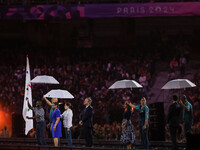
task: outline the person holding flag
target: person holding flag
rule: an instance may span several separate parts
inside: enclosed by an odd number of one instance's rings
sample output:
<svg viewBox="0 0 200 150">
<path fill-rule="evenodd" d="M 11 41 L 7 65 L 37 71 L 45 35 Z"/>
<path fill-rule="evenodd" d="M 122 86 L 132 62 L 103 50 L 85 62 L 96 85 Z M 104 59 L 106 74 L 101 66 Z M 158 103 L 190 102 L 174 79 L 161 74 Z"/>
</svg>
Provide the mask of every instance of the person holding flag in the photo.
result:
<svg viewBox="0 0 200 150">
<path fill-rule="evenodd" d="M 28 106 L 30 109 L 34 111 L 35 115 L 34 117 L 28 117 L 28 116 L 25 118 L 30 119 L 36 119 L 36 132 L 38 145 L 46 145 L 45 134 L 46 122 L 45 124 L 44 113 L 45 115 L 44 110 L 42 107 L 42 101 L 37 101 L 36 103 L 36 107 L 33 107 L 29 104 L 28 99 L 27 97 L 26 101 L 27 99 Z"/>
</svg>

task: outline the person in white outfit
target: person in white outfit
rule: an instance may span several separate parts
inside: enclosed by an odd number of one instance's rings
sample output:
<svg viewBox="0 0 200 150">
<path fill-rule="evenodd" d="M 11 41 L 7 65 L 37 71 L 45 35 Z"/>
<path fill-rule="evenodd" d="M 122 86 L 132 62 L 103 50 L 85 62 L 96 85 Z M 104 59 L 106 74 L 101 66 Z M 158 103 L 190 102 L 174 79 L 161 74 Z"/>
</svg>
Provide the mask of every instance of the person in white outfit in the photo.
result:
<svg viewBox="0 0 200 150">
<path fill-rule="evenodd" d="M 65 106 L 65 110 L 62 114 L 61 117 L 63 120 L 63 124 L 65 129 L 66 137 L 68 143 L 68 147 L 72 147 L 72 140 L 71 133 L 72 123 L 73 113 L 71 109 L 70 110 L 71 106 L 71 103 L 65 103 L 64 108 Z"/>
</svg>

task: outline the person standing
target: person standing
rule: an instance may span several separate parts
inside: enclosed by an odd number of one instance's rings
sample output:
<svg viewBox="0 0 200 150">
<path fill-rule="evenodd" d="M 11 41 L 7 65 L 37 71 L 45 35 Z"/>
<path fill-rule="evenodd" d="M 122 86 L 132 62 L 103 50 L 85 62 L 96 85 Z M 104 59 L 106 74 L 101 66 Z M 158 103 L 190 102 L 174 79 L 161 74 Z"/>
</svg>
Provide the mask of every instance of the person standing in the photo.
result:
<svg viewBox="0 0 200 150">
<path fill-rule="evenodd" d="M 181 100 L 179 102 L 183 109 L 183 117 L 184 129 L 184 133 L 187 139 L 187 137 L 190 133 L 191 135 L 192 130 L 193 118 L 193 110 L 192 106 L 188 101 L 186 96 L 184 94 L 181 98 Z"/>
<path fill-rule="evenodd" d="M 36 131 L 37 141 L 38 145 L 46 145 L 45 134 L 46 125 L 44 117 L 44 109 L 42 107 L 42 101 L 36 101 L 36 107 L 32 107 L 29 102 L 27 97 L 28 106 L 30 109 L 34 111 L 35 115 L 34 117 L 28 117 L 28 116 L 25 118 L 30 119 L 36 119 Z"/>
<path fill-rule="evenodd" d="M 139 130 L 141 138 L 142 145 L 144 149 L 149 149 L 148 131 L 149 126 L 148 122 L 149 116 L 149 109 L 146 103 L 146 98 L 144 97 L 142 97 L 140 101 L 140 105 L 138 105 L 136 106 L 130 103 L 128 103 L 130 106 L 137 110 L 139 110 Z"/>
<path fill-rule="evenodd" d="M 65 103 L 64 108 L 65 106 L 65 110 L 61 116 L 62 119 L 63 117 L 63 124 L 65 129 L 66 137 L 68 144 L 69 147 L 72 147 L 72 142 L 71 133 L 72 123 L 73 113 L 71 109 L 70 110 L 71 106 L 71 103 Z"/>
<path fill-rule="evenodd" d="M 45 97 L 42 98 L 46 101 L 46 102 L 51 108 L 49 114 L 49 122 L 48 126 L 50 129 L 51 134 L 52 132 L 51 128 L 52 130 L 52 125 L 53 119 L 52 118 L 52 114 L 54 110 L 53 108 L 53 104 L 54 102 L 58 102 L 58 98 L 53 98 L 52 97 L 51 102 Z M 60 146 L 60 138 L 58 138 L 58 146 Z M 59 109 L 59 106 L 58 107 Z"/>
<path fill-rule="evenodd" d="M 170 69 L 176 72 L 176 68 L 178 67 L 178 60 L 177 62 L 176 57 L 172 57 L 174 58 L 170 61 Z"/>
<path fill-rule="evenodd" d="M 126 101 L 124 105 L 125 109 L 125 112 L 123 113 L 122 128 L 122 133 L 120 141 L 124 144 L 128 145 L 127 146 L 127 149 L 131 149 L 131 145 L 134 144 L 135 140 L 135 136 L 132 123 L 131 122 L 131 117 L 132 111 L 130 105 L 129 106 L 127 102 Z"/>
<path fill-rule="evenodd" d="M 167 128 L 169 128 L 169 129 L 171 140 L 173 144 L 173 149 L 175 150 L 179 149 L 177 147 L 176 136 L 179 126 L 179 122 L 181 110 L 180 104 L 179 106 L 178 101 L 178 97 L 175 95 L 173 95 L 173 100 L 172 98 L 173 103 L 169 106 L 169 109 L 167 117 Z"/>
<path fill-rule="evenodd" d="M 85 99 L 84 102 L 85 107 L 81 114 L 80 121 L 79 120 L 79 125 L 83 126 L 82 127 L 82 132 L 84 136 L 86 144 L 86 147 L 92 147 L 93 145 L 93 137 L 92 139 L 93 131 L 93 116 L 94 112 L 93 111 L 93 107 L 91 105 L 92 101 L 93 100 L 89 97 Z"/>
<path fill-rule="evenodd" d="M 186 59 L 182 54 L 179 60 L 180 68 L 180 72 L 183 77 L 185 75 L 185 71 Z"/>
<path fill-rule="evenodd" d="M 57 147 L 58 147 L 59 139 L 61 136 L 62 138 L 62 128 L 60 119 L 61 115 L 60 110 L 58 108 L 58 102 L 54 102 L 53 104 L 53 108 L 54 110 L 52 114 L 52 130 L 51 128 L 52 132 L 52 136 L 54 141 L 54 146 Z"/>
</svg>

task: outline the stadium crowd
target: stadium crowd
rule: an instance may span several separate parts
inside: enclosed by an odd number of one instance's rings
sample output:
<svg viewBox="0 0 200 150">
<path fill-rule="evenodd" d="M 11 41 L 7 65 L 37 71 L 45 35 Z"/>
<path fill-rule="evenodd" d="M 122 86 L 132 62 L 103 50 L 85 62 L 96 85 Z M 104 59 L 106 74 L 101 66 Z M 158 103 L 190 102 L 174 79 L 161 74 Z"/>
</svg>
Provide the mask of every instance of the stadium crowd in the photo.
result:
<svg viewBox="0 0 200 150">
<path fill-rule="evenodd" d="M 66 89 L 74 95 L 75 99 L 71 100 L 74 110 L 76 110 L 74 114 L 73 123 L 77 124 L 79 119 L 79 115 L 82 109 L 82 103 L 85 97 L 90 96 L 94 99 L 93 105 L 95 112 L 95 123 L 97 123 L 95 126 L 97 133 L 97 137 L 100 138 L 104 135 L 98 135 L 99 131 L 98 130 L 103 126 L 107 128 L 105 124 L 108 126 L 114 122 L 117 123 L 121 122 L 124 101 L 129 100 L 133 100 L 137 102 L 142 94 L 147 95 L 148 91 L 147 87 L 151 80 L 152 73 L 151 75 L 153 61 L 157 61 L 153 56 L 143 57 L 139 58 L 133 58 L 126 63 L 120 61 L 116 61 L 102 62 L 95 61 L 76 63 L 72 65 L 43 65 L 42 67 L 34 66 L 36 67 L 31 67 L 31 76 L 32 78 L 38 75 L 44 74 L 53 76 L 61 83 L 56 88 Z M 25 71 L 25 66 L 17 66 L 17 67 L 2 65 L 0 69 L 2 73 L 0 77 L 0 90 L 2 91 L 0 95 L 4 111 L 11 113 L 21 113 L 22 108 L 23 104 Z M 145 87 L 146 90 L 141 91 L 121 90 L 118 91 L 108 90 L 108 87 L 117 80 L 121 79 L 131 79 L 136 80 Z M 39 99 L 51 88 L 55 88 L 50 85 L 39 85 L 33 84 L 32 87 L 33 102 Z M 116 134 L 108 134 L 108 138 L 116 138 L 119 136 L 115 133 Z M 111 125 L 112 127 L 107 131 L 119 131 L 120 129 L 115 130 L 115 125 Z M 59 64 L 62 58 L 54 61 L 55 64 Z M 48 119 L 48 107 L 46 107 L 46 116 Z M 32 62 L 30 57 L 30 64 Z"/>
<path fill-rule="evenodd" d="M 123 102 L 127 100 L 138 103 L 141 96 L 150 97 L 148 91 L 151 86 L 154 79 L 155 64 L 161 60 L 168 61 L 171 56 L 176 56 L 175 48 L 179 55 L 181 50 L 176 46 L 181 44 L 175 41 L 164 34 L 157 36 L 153 34 L 153 41 L 149 41 L 150 45 L 148 45 L 148 40 L 145 48 L 140 42 L 137 43 L 136 50 L 131 49 L 126 51 L 116 50 L 117 49 L 110 50 L 106 49 L 102 50 L 96 50 L 92 49 L 88 50 L 84 49 L 80 49 L 71 54 L 67 55 L 65 51 L 61 51 L 50 49 L 44 51 L 40 48 L 35 49 L 29 47 L 29 55 L 31 71 L 31 78 L 44 74 L 54 76 L 60 83 L 60 85 L 43 85 L 33 84 L 32 86 L 33 104 L 51 89 L 56 88 L 65 89 L 74 95 L 75 99 L 71 100 L 74 112 L 72 136 L 74 138 L 80 138 L 79 125 L 78 127 L 79 115 L 83 107 L 82 103 L 85 97 L 91 96 L 93 100 L 93 105 L 95 113 L 94 118 L 94 136 L 98 139 L 119 139 L 121 132 L 121 123 L 123 110 Z M 21 113 L 23 105 L 24 96 L 25 74 L 25 53 L 28 48 L 25 46 L 21 47 L 17 45 L 11 53 L 9 53 L 9 47 L 5 47 L 2 51 L 2 56 L 0 62 L 0 92 L 0 103 L 4 112 L 10 114 Z M 145 87 L 141 90 L 108 90 L 109 86 L 116 81 L 122 79 L 132 79 L 137 81 Z M 195 90 L 187 90 L 186 96 L 187 95 L 194 108 L 194 131 L 199 133 L 198 128 L 200 124 L 199 117 L 198 119 L 200 102 L 199 104 L 199 88 L 195 88 Z M 134 128 L 138 129 L 137 122 L 137 112 L 134 112 L 132 118 Z M 200 69 L 194 76 L 194 82 L 199 86 Z M 46 113 L 46 118 L 48 121 L 49 108 L 44 104 Z M 180 65 L 180 56 L 176 57 L 178 65 Z M 136 139 L 140 134 L 135 130 Z M 189 61 L 189 55 L 185 55 L 187 61 Z M 170 70 L 173 70 L 173 66 L 170 64 Z M 167 46 L 165 45 L 173 45 L 173 48 Z M 63 111 L 63 106 L 61 105 L 61 111 Z M 159 48 L 162 53 L 161 54 L 158 50 Z M 63 102 L 68 100 L 59 100 Z M 170 53 L 169 49 L 173 49 Z M 147 46 L 149 49 L 145 50 Z"/>
</svg>

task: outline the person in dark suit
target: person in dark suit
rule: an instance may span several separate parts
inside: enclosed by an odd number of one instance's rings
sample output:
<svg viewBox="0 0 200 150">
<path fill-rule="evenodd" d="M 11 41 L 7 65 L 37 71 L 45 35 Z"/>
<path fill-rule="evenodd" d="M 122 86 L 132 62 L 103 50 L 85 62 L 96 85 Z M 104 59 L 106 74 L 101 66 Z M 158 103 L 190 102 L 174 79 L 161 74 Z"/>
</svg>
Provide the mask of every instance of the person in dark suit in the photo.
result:
<svg viewBox="0 0 200 150">
<path fill-rule="evenodd" d="M 79 125 L 83 126 L 82 127 L 82 132 L 84 136 L 86 144 L 86 147 L 92 147 L 93 145 L 93 137 L 92 139 L 93 131 L 93 107 L 91 105 L 92 101 L 93 100 L 89 97 L 85 99 L 84 102 L 85 107 L 81 114 L 80 121 L 79 120 Z"/>
<path fill-rule="evenodd" d="M 175 150 L 179 149 L 177 148 L 176 135 L 179 127 L 179 123 L 181 110 L 180 104 L 179 106 L 177 99 L 178 101 L 178 97 L 175 95 L 173 95 L 173 101 L 172 99 L 173 103 L 169 106 L 169 109 L 167 119 L 167 128 L 169 128 L 169 129 L 171 140 L 173 144 L 173 149 Z"/>
</svg>

